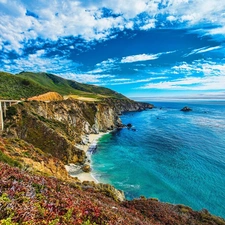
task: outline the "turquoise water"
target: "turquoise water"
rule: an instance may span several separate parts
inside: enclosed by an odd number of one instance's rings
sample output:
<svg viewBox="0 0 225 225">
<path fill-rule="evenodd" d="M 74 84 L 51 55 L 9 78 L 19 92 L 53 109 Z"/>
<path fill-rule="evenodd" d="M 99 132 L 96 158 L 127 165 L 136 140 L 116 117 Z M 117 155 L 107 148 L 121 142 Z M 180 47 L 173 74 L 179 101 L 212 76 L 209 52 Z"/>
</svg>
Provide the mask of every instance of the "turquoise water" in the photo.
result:
<svg viewBox="0 0 225 225">
<path fill-rule="evenodd" d="M 185 103 L 177 102 L 173 103 L 169 102 L 154 102 L 152 103 L 159 108 L 140 112 L 125 113 L 121 118 L 124 124 L 131 123 L 135 126 L 136 131 L 126 129 L 118 130 L 103 136 L 99 141 L 97 151 L 92 155 L 93 171 L 94 175 L 99 181 L 109 183 L 124 191 L 127 198 L 130 199 L 143 195 L 147 197 L 153 197 L 157 198 L 161 201 L 179 204 L 184 204 L 189 206 L 196 210 L 207 209 L 213 214 L 221 216 L 225 218 L 225 112 L 225 102 L 201 102 Z M 191 112 L 181 112 L 180 109 L 186 105 L 190 106 L 194 110 Z"/>
</svg>

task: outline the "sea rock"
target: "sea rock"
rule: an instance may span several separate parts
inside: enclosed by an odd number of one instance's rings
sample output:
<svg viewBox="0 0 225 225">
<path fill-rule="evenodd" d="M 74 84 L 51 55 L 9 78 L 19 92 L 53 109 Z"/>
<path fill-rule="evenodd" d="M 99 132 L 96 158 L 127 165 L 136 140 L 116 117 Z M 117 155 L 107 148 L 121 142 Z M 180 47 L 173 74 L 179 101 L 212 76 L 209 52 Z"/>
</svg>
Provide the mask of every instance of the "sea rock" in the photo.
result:
<svg viewBox="0 0 225 225">
<path fill-rule="evenodd" d="M 127 125 L 127 128 L 131 128 L 132 126 L 131 122 L 130 124 L 129 122 Z"/>
<path fill-rule="evenodd" d="M 91 169 L 90 165 L 86 164 L 85 163 L 82 167 L 82 170 L 87 173 L 91 171 Z"/>
<path fill-rule="evenodd" d="M 186 106 L 184 107 L 179 111 L 187 112 L 192 111 L 192 109 Z"/>
</svg>

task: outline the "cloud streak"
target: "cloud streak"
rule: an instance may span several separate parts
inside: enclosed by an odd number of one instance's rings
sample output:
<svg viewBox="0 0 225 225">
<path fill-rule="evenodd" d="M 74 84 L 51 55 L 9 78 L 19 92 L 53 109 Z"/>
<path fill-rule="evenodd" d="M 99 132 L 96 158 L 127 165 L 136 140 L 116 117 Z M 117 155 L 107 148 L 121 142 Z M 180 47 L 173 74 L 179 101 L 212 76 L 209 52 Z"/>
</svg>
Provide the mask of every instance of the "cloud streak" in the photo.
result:
<svg viewBox="0 0 225 225">
<path fill-rule="evenodd" d="M 165 52 L 154 54 L 142 54 L 127 56 L 122 58 L 121 63 L 128 63 L 139 62 L 143 61 L 154 60 L 158 59 L 161 55 L 170 54 L 175 52 L 177 51 L 168 51 L 170 52 Z"/>
<path fill-rule="evenodd" d="M 225 65 L 217 64 L 215 62 L 207 61 L 196 61 L 191 64 L 183 63 L 178 66 L 174 66 L 171 71 L 173 74 L 182 73 L 185 77 L 172 78 L 168 81 L 162 81 L 149 83 L 145 85 L 138 88 L 139 89 L 150 89 L 173 90 L 205 90 L 203 91 L 210 90 L 224 90 L 225 74 Z"/>
<path fill-rule="evenodd" d="M 142 61 L 154 60 L 159 58 L 160 55 L 158 54 L 138 54 L 140 55 L 135 55 L 124 57 L 122 58 L 121 63 L 130 63 Z"/>
<path fill-rule="evenodd" d="M 206 53 L 207 52 L 217 50 L 222 48 L 222 46 L 215 46 L 213 47 L 204 47 L 197 49 L 192 50 L 189 54 L 185 55 L 185 57 L 196 54 Z"/>
</svg>

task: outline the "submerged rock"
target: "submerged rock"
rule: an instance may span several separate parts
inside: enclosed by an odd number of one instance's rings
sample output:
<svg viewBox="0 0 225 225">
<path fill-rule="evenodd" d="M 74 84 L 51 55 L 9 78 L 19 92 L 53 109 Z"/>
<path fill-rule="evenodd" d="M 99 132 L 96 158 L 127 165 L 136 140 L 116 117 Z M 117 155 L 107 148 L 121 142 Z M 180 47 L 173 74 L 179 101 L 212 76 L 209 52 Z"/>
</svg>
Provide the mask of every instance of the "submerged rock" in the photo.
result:
<svg viewBox="0 0 225 225">
<path fill-rule="evenodd" d="M 182 111 L 187 112 L 192 111 L 192 109 L 186 106 L 184 107 L 179 111 Z"/>
</svg>

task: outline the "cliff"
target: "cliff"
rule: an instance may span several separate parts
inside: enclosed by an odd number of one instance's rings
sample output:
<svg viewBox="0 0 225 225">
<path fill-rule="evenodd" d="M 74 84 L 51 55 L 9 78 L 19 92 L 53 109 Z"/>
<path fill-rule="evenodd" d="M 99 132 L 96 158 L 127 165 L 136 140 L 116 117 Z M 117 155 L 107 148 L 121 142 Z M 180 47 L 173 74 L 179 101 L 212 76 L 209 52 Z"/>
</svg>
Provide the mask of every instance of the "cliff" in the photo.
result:
<svg viewBox="0 0 225 225">
<path fill-rule="evenodd" d="M 92 182 L 85 182 L 81 183 L 76 179 L 69 177 L 63 164 L 72 163 L 83 164 L 86 159 L 85 152 L 74 146 L 78 143 L 85 143 L 85 135 L 114 129 L 123 126 L 118 115 L 125 111 L 135 111 L 151 109 L 152 105 L 145 103 L 138 103 L 131 100 L 105 99 L 99 102 L 86 102 L 70 99 L 57 101 L 25 101 L 8 108 L 5 120 L 5 130 L 0 138 L 0 173 L 1 177 L 0 186 L 0 224 L 8 224 L 112 224 L 127 224 L 131 225 L 164 224 L 225 224 L 223 219 L 211 215 L 205 210 L 197 212 L 186 206 L 162 203 L 154 199 L 147 199 L 143 198 L 130 201 L 124 201 L 124 194 L 108 184 L 96 184 Z"/>
<path fill-rule="evenodd" d="M 96 184 L 92 182 L 81 182 L 77 179 L 69 176 L 64 166 L 65 164 L 72 163 L 83 165 L 86 160 L 85 152 L 75 146 L 87 143 L 87 134 L 109 131 L 123 126 L 119 115 L 126 111 L 139 111 L 154 108 L 151 104 L 135 102 L 118 93 L 108 89 L 66 80 L 51 74 L 41 73 L 22 73 L 17 76 L 0 72 L 0 98 L 18 99 L 23 98 L 31 101 L 23 101 L 8 108 L 5 123 L 5 130 L 0 135 L 0 224 L 77 224 L 88 225 L 107 224 L 111 225 L 118 224 L 140 225 L 155 224 L 216 224 L 225 225 L 225 220 L 211 215 L 205 210 L 197 212 L 186 206 L 162 203 L 155 199 L 148 199 L 142 198 L 127 202 L 124 197 L 124 193 L 107 184 Z"/>
<path fill-rule="evenodd" d="M 105 132 L 123 126 L 118 115 L 121 111 L 136 110 L 141 110 L 145 108 L 152 108 L 150 104 L 139 103 L 129 100 L 106 99 L 100 102 L 87 102 L 76 100 L 72 98 L 65 100 L 58 99 L 58 101 L 27 101 L 21 102 L 8 108 L 5 120 L 5 130 L 3 134 L 8 140 L 12 139 L 18 141 L 9 141 L 13 147 L 15 143 L 24 150 L 17 151 L 17 160 L 30 168 L 32 167 L 37 171 L 65 180 L 69 180 L 68 173 L 63 165 L 72 163 L 80 165 L 80 166 L 86 162 L 87 158 L 84 151 L 75 146 L 88 143 L 87 135 L 93 133 Z M 10 157 L 15 158 L 15 156 L 9 151 L 5 151 Z M 28 157 L 24 156 L 23 152 L 29 152 Z M 118 197 L 120 193 L 112 192 Z M 125 198 L 120 195 L 119 200 Z M 26 149 L 30 144 L 32 148 Z M 35 158 L 30 156 L 36 155 Z M 22 155 L 18 155 L 20 151 Z"/>
<path fill-rule="evenodd" d="M 109 130 L 112 130 L 122 125 L 118 112 L 130 110 L 139 110 L 153 107 L 149 104 L 136 103 L 130 100 L 118 100 L 108 99 L 102 102 L 85 102 L 72 99 L 66 99 L 68 100 L 46 102 L 30 101 L 21 103 L 13 106 L 8 110 L 5 125 L 6 130 L 5 135 L 22 139 L 47 153 L 48 153 L 62 161 L 66 164 L 71 163 L 83 163 L 85 160 L 85 155 L 83 151 L 75 147 L 77 143 L 81 144 L 85 142 L 84 134 L 97 133 L 101 131 L 105 132 Z"/>
<path fill-rule="evenodd" d="M 79 182 L 78 180 L 69 176 L 63 164 L 74 163 L 80 165 L 84 164 L 87 158 L 84 151 L 76 147 L 77 144 L 86 144 L 87 140 L 86 135 L 93 133 L 98 133 L 101 131 L 105 132 L 123 126 L 117 112 L 131 110 L 141 110 L 145 108 L 152 108 L 152 105 L 139 103 L 129 100 L 121 100 L 109 99 L 99 102 L 85 102 L 76 100 L 72 98 L 64 100 L 58 97 L 58 101 L 27 101 L 21 102 L 8 108 L 5 120 L 5 130 L 3 134 L 5 138 L 0 141 L 4 154 L 8 157 L 17 162 L 24 168 L 49 176 L 53 176 L 60 179 L 68 181 Z M 124 201 L 124 194 L 110 185 L 96 184 L 87 181 L 85 185 L 93 187 L 117 200 Z M 44 97 L 48 96 L 45 93 Z"/>
</svg>

